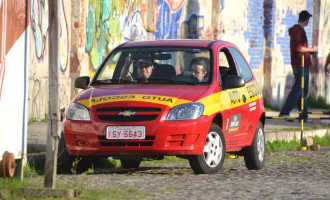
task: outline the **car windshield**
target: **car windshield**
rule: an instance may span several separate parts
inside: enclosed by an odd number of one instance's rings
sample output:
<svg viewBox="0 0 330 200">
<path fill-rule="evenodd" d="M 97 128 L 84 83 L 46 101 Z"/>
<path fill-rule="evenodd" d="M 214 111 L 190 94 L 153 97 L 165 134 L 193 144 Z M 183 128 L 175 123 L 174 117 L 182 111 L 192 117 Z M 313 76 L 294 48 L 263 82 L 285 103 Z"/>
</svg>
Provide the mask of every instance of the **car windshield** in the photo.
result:
<svg viewBox="0 0 330 200">
<path fill-rule="evenodd" d="M 204 85 L 210 84 L 211 76 L 210 61 L 211 54 L 209 49 L 192 47 L 146 47 L 140 48 L 124 48 L 114 51 L 107 59 L 97 72 L 92 84 L 92 85 L 115 84 L 163 84 Z"/>
</svg>

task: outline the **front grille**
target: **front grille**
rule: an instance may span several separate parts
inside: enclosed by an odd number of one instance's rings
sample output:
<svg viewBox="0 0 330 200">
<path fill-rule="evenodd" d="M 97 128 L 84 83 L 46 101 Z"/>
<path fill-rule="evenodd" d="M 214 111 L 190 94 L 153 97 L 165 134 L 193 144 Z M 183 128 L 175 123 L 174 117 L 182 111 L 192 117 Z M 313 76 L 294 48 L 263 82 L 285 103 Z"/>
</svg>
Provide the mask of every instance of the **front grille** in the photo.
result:
<svg viewBox="0 0 330 200">
<path fill-rule="evenodd" d="M 97 108 L 96 110 L 96 114 L 99 120 L 109 122 L 142 122 L 155 120 L 159 115 L 162 109 L 158 108 L 146 107 L 107 107 L 105 108 Z M 131 114 L 127 116 L 123 114 L 127 112 L 130 112 Z"/>
<path fill-rule="evenodd" d="M 136 147 L 151 146 L 153 145 L 155 138 L 155 136 L 146 136 L 146 138 L 142 140 L 109 140 L 104 136 L 98 136 L 99 141 L 101 146 L 114 147 Z"/>
<path fill-rule="evenodd" d="M 125 111 L 138 112 L 160 112 L 161 110 L 160 108 L 144 107 L 107 107 L 105 108 L 98 108 L 97 107 L 96 112 L 121 112 Z"/>
<path fill-rule="evenodd" d="M 111 115 L 97 115 L 99 119 L 103 121 L 116 122 L 136 122 L 151 121 L 156 119 L 158 115 L 137 115 L 129 116 Z"/>
</svg>

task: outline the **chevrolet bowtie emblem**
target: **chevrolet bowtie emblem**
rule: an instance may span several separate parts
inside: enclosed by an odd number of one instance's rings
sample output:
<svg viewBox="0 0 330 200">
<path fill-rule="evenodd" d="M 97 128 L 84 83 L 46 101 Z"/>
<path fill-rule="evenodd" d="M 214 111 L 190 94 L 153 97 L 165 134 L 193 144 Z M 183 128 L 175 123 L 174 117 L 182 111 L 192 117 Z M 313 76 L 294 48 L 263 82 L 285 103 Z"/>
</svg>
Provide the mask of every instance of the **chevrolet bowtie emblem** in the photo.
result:
<svg viewBox="0 0 330 200">
<path fill-rule="evenodd" d="M 121 112 L 117 115 L 130 116 L 136 114 L 134 113 L 136 112 L 128 111 L 123 111 L 125 112 Z"/>
</svg>

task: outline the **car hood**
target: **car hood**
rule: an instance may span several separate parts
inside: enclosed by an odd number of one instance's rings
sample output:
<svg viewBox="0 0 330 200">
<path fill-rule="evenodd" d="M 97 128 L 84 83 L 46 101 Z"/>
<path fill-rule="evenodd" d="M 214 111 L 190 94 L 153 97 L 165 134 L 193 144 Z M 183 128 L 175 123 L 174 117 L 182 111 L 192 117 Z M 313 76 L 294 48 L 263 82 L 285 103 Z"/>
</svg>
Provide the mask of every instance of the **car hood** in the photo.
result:
<svg viewBox="0 0 330 200">
<path fill-rule="evenodd" d="M 76 97 L 75 102 L 82 104 L 88 108 L 93 110 L 99 107 L 105 106 L 120 106 L 124 107 L 135 106 L 155 106 L 165 108 L 172 107 L 186 103 L 197 101 L 202 94 L 208 90 L 210 86 L 180 85 L 108 85 L 106 86 L 101 86 L 91 87 L 83 91 Z"/>
</svg>

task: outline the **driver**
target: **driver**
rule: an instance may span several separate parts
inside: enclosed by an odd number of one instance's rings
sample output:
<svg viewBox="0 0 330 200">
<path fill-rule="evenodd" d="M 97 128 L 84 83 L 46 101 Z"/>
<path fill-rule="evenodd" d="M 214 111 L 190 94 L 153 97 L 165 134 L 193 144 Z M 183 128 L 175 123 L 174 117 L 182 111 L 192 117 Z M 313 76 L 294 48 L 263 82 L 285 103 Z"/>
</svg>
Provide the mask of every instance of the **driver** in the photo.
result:
<svg viewBox="0 0 330 200">
<path fill-rule="evenodd" d="M 154 68 L 152 63 L 151 60 L 147 59 L 139 59 L 139 61 L 134 65 L 137 67 L 137 71 L 139 78 L 140 81 L 144 83 L 147 83 L 149 79 L 152 74 Z M 133 81 L 133 77 L 132 76 L 129 72 L 129 67 L 132 63 L 133 61 L 131 57 L 132 56 L 128 56 L 123 67 L 121 71 L 121 77 L 125 80 Z"/>
<path fill-rule="evenodd" d="M 190 70 L 193 74 L 198 80 L 200 82 L 205 80 L 207 72 L 208 72 L 208 63 L 206 59 L 201 57 L 193 58 L 190 64 Z"/>
</svg>

